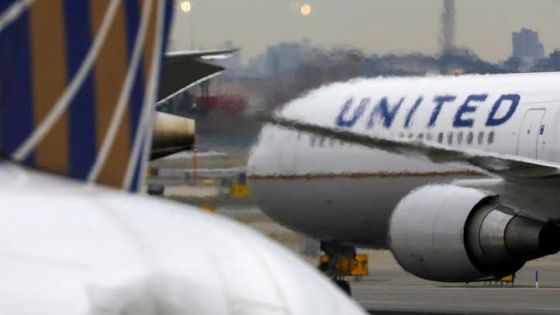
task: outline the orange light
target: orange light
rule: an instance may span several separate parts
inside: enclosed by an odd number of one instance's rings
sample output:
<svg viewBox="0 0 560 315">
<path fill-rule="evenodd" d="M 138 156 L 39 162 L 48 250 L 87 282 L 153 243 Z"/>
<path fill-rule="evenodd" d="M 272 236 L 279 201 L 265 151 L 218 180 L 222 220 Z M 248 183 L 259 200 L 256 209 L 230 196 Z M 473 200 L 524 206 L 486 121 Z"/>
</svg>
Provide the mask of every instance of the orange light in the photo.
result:
<svg viewBox="0 0 560 315">
<path fill-rule="evenodd" d="M 303 4 L 300 8 L 300 14 L 303 16 L 309 16 L 311 14 L 312 10 L 312 9 L 311 5 L 307 4 Z"/>
</svg>

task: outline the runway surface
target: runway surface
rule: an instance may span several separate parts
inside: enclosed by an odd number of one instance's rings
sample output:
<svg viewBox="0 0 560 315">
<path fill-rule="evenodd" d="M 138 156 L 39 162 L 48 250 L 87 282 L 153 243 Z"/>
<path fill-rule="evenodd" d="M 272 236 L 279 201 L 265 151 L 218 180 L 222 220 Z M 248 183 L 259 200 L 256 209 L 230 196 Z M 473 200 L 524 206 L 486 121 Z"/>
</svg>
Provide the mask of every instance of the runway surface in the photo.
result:
<svg viewBox="0 0 560 315">
<path fill-rule="evenodd" d="M 560 273 L 557 266 L 560 265 L 560 259 L 556 256 L 532 263 L 521 270 L 518 274 L 518 282 L 512 287 L 502 287 L 498 284 L 494 286 L 485 286 L 481 284 L 445 284 L 421 280 L 409 275 L 391 265 L 375 266 L 375 258 L 386 254 L 380 252 L 370 254 L 370 275 L 361 281 L 352 281 L 353 295 L 357 301 L 373 314 L 378 314 L 379 311 L 398 311 L 407 314 L 560 314 L 560 290 L 558 286 L 560 278 Z M 540 288 L 536 289 L 532 277 L 538 268 L 541 279 Z"/>
<path fill-rule="evenodd" d="M 560 314 L 560 255 L 552 256 L 528 263 L 517 275 L 514 286 L 500 286 L 500 284 L 485 285 L 481 283 L 461 284 L 450 284 L 426 281 L 408 274 L 400 268 L 389 251 L 361 250 L 368 253 L 370 275 L 359 280 L 350 279 L 354 298 L 372 314 L 493 314 Z M 271 221 L 255 207 L 240 208 L 219 207 L 218 213 L 231 217 L 252 227 L 280 242 L 300 255 L 308 245 L 305 238 Z M 539 289 L 535 288 L 535 273 L 538 269 L 539 275 Z M 313 258 L 302 256 L 310 262 L 315 263 Z"/>
</svg>

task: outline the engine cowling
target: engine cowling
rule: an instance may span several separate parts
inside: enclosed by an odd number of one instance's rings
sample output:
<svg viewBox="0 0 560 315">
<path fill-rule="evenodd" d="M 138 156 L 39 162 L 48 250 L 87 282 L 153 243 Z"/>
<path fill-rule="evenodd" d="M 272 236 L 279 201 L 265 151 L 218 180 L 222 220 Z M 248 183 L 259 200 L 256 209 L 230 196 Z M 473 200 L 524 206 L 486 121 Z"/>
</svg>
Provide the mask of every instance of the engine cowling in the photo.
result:
<svg viewBox="0 0 560 315">
<path fill-rule="evenodd" d="M 430 280 L 448 282 L 482 281 L 497 278 L 514 273 L 522 267 L 527 261 L 558 252 L 560 248 L 560 229 L 557 225 L 524 216 L 513 208 L 501 203 L 498 196 L 480 190 L 450 185 L 430 185 L 415 190 L 401 200 L 392 214 L 389 225 L 389 245 L 396 259 L 405 270 L 419 277 Z"/>
<path fill-rule="evenodd" d="M 195 139 L 195 121 L 188 118 L 162 112 L 158 112 L 156 116 L 156 124 L 155 122 L 151 151 L 150 160 L 158 159 L 172 154 L 192 149 Z"/>
</svg>

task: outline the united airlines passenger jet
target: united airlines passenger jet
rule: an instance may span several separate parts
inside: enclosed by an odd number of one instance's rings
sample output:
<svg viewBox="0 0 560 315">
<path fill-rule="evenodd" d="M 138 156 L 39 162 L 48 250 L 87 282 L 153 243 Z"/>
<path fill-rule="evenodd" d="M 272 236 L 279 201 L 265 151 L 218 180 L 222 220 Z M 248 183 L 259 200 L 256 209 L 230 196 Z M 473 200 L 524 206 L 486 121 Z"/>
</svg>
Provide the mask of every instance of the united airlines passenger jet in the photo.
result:
<svg viewBox="0 0 560 315">
<path fill-rule="evenodd" d="M 359 307 L 318 273 L 282 248 L 254 232 L 220 217 L 201 213 L 194 208 L 131 193 L 140 190 L 150 148 L 161 59 L 169 28 L 173 1 L 153 0 L 2 0 L 0 4 L 0 152 L 4 160 L 0 164 L 0 314 L 312 314 L 363 314 Z"/>
<path fill-rule="evenodd" d="M 355 255 L 354 247 L 389 248 L 403 268 L 420 277 L 432 280 L 455 282 L 488 280 L 514 273 L 530 260 L 557 252 L 560 248 L 560 229 L 556 223 L 560 218 L 560 73 L 476 75 L 449 77 L 358 79 L 324 86 L 289 103 L 269 119 L 251 153 L 248 171 L 252 189 L 264 211 L 281 222 L 322 241 L 322 247 L 331 257 Z"/>
</svg>

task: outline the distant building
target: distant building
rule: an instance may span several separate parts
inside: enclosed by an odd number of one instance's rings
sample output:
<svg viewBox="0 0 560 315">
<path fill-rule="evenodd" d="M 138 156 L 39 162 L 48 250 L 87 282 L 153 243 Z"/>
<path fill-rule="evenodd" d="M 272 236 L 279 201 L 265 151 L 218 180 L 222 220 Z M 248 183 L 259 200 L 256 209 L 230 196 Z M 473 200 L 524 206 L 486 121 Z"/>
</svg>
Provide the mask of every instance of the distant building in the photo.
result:
<svg viewBox="0 0 560 315">
<path fill-rule="evenodd" d="M 548 60 L 547 61 L 547 67 L 542 71 L 560 71 L 560 51 L 559 49 L 555 49 L 550 55 Z"/>
<path fill-rule="evenodd" d="M 289 73 L 295 71 L 306 58 L 308 58 L 311 51 L 310 41 L 306 39 L 298 43 L 281 43 L 274 46 L 268 47 L 266 55 L 266 66 L 269 73 L 275 75 Z"/>
<path fill-rule="evenodd" d="M 227 76 L 231 74 L 232 73 L 238 72 L 240 71 L 242 67 L 241 58 L 241 51 L 236 51 L 238 52 L 235 52 L 228 58 L 220 60 L 218 62 L 221 66 L 225 67 L 227 71 L 226 70 L 225 76 Z M 221 48 L 228 49 L 233 49 L 238 48 L 231 40 L 227 40 L 221 47 Z"/>
<path fill-rule="evenodd" d="M 541 59 L 545 57 L 545 51 L 543 46 L 540 41 L 538 32 L 537 32 L 524 28 L 519 32 L 514 32 L 512 35 L 512 39 L 513 57 L 519 60 L 523 63 L 532 64 L 537 60 Z"/>
</svg>

